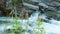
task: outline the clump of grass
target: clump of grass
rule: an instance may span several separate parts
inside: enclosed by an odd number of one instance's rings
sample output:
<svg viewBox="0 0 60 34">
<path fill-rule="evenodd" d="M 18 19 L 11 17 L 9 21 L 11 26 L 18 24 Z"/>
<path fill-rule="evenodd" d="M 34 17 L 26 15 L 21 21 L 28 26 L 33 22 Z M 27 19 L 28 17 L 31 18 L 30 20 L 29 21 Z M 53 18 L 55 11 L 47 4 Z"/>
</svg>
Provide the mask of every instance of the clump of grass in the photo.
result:
<svg viewBox="0 0 60 34">
<path fill-rule="evenodd" d="M 45 31 L 43 26 L 40 26 L 44 23 L 43 22 L 40 18 L 39 16 L 37 21 L 38 31 L 40 30 L 40 34 L 45 34 Z"/>
<path fill-rule="evenodd" d="M 19 19 L 14 19 L 13 21 L 13 25 L 10 31 L 10 34 L 22 34 L 22 27 L 20 23 L 21 22 L 16 21 Z"/>
<path fill-rule="evenodd" d="M 39 30 L 34 33 L 36 34 L 45 34 L 45 31 L 43 25 L 42 27 L 43 21 L 38 17 L 36 25 L 37 26 L 36 29 Z"/>
</svg>

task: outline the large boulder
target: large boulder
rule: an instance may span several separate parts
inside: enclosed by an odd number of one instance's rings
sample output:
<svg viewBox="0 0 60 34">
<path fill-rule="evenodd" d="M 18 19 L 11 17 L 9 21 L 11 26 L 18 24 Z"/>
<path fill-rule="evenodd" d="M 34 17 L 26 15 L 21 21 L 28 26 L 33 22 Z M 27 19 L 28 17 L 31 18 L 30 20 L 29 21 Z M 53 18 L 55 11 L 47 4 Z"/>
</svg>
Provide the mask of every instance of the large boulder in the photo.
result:
<svg viewBox="0 0 60 34">
<path fill-rule="evenodd" d="M 42 12 L 43 12 L 48 16 L 51 18 L 53 18 L 57 20 L 60 20 L 60 0 L 41 0 L 41 2 L 39 4 L 39 10 L 43 9 Z"/>
</svg>

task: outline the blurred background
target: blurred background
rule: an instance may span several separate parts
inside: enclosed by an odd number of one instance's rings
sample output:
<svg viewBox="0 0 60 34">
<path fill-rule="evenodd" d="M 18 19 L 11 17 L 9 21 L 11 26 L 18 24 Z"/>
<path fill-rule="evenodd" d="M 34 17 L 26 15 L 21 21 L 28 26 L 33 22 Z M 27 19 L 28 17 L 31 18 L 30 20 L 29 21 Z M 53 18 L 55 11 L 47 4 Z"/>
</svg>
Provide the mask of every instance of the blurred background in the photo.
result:
<svg viewBox="0 0 60 34">
<path fill-rule="evenodd" d="M 0 0 L 0 34 L 60 34 L 60 0 Z"/>
</svg>

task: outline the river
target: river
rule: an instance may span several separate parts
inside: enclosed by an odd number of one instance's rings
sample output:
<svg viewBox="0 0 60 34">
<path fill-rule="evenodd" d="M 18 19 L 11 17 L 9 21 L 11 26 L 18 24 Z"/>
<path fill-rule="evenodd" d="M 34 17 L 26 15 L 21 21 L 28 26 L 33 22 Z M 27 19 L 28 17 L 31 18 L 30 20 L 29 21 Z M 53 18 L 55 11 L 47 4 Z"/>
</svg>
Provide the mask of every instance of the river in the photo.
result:
<svg viewBox="0 0 60 34">
<path fill-rule="evenodd" d="M 45 33 L 48 34 L 60 34 L 60 21 L 58 21 L 52 18 L 50 19 L 47 18 L 46 14 L 41 14 L 40 17 L 42 19 L 47 21 L 48 22 L 43 22 L 43 24 L 42 24 L 45 30 Z M 36 28 L 36 25 L 34 25 L 36 22 L 38 18 L 39 12 L 36 11 L 36 13 L 33 13 L 27 20 L 25 19 L 21 20 L 23 19 L 17 20 L 18 21 L 23 22 L 21 23 L 23 27 L 23 29 L 27 30 L 26 29 L 25 27 L 26 27 L 25 21 L 26 22 L 28 22 L 28 30 L 31 30 L 31 33 L 29 32 L 24 33 L 27 34 L 34 34 L 34 32 L 32 30 L 35 26 Z M 6 17 L 0 17 L 0 34 L 3 32 L 4 32 L 4 26 L 6 30 L 7 29 L 11 28 L 12 23 L 11 23 L 13 20 L 12 18 Z M 5 22 L 7 24 L 6 21 L 7 20 L 11 22 L 9 24 L 8 22 L 8 25 L 5 26 Z"/>
</svg>

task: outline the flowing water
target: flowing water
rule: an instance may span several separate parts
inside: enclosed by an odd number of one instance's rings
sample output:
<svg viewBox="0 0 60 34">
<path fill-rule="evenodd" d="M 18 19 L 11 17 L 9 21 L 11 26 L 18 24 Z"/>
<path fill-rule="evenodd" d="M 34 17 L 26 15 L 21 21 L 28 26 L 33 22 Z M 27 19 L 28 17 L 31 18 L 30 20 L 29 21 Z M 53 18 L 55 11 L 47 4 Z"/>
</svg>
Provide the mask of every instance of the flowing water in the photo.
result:
<svg viewBox="0 0 60 34">
<path fill-rule="evenodd" d="M 46 34 L 60 34 L 60 21 L 58 21 L 52 18 L 49 20 L 46 15 L 47 14 L 42 14 L 41 13 L 40 18 L 48 21 L 49 22 L 43 22 L 43 24 Z M 34 34 L 34 32 L 32 30 L 35 26 L 36 28 L 36 25 L 34 25 L 38 18 L 39 12 L 36 11 L 36 13 L 34 13 L 30 16 L 28 20 L 23 19 L 25 20 L 17 20 L 23 23 L 21 23 L 23 27 L 23 29 L 27 29 L 25 28 L 26 26 L 25 22 L 28 22 L 29 26 L 28 25 L 28 30 L 31 30 L 30 32 L 32 33 L 30 34 Z M 0 34 L 3 32 L 4 32 L 5 23 L 8 24 L 4 21 L 6 21 L 6 19 L 11 22 L 14 20 L 11 18 L 4 17 L 0 17 Z M 6 29 L 9 29 L 10 28 L 12 23 L 11 23 L 7 25 L 6 24 Z M 27 34 L 29 34 L 29 32 L 24 33 Z"/>
</svg>

